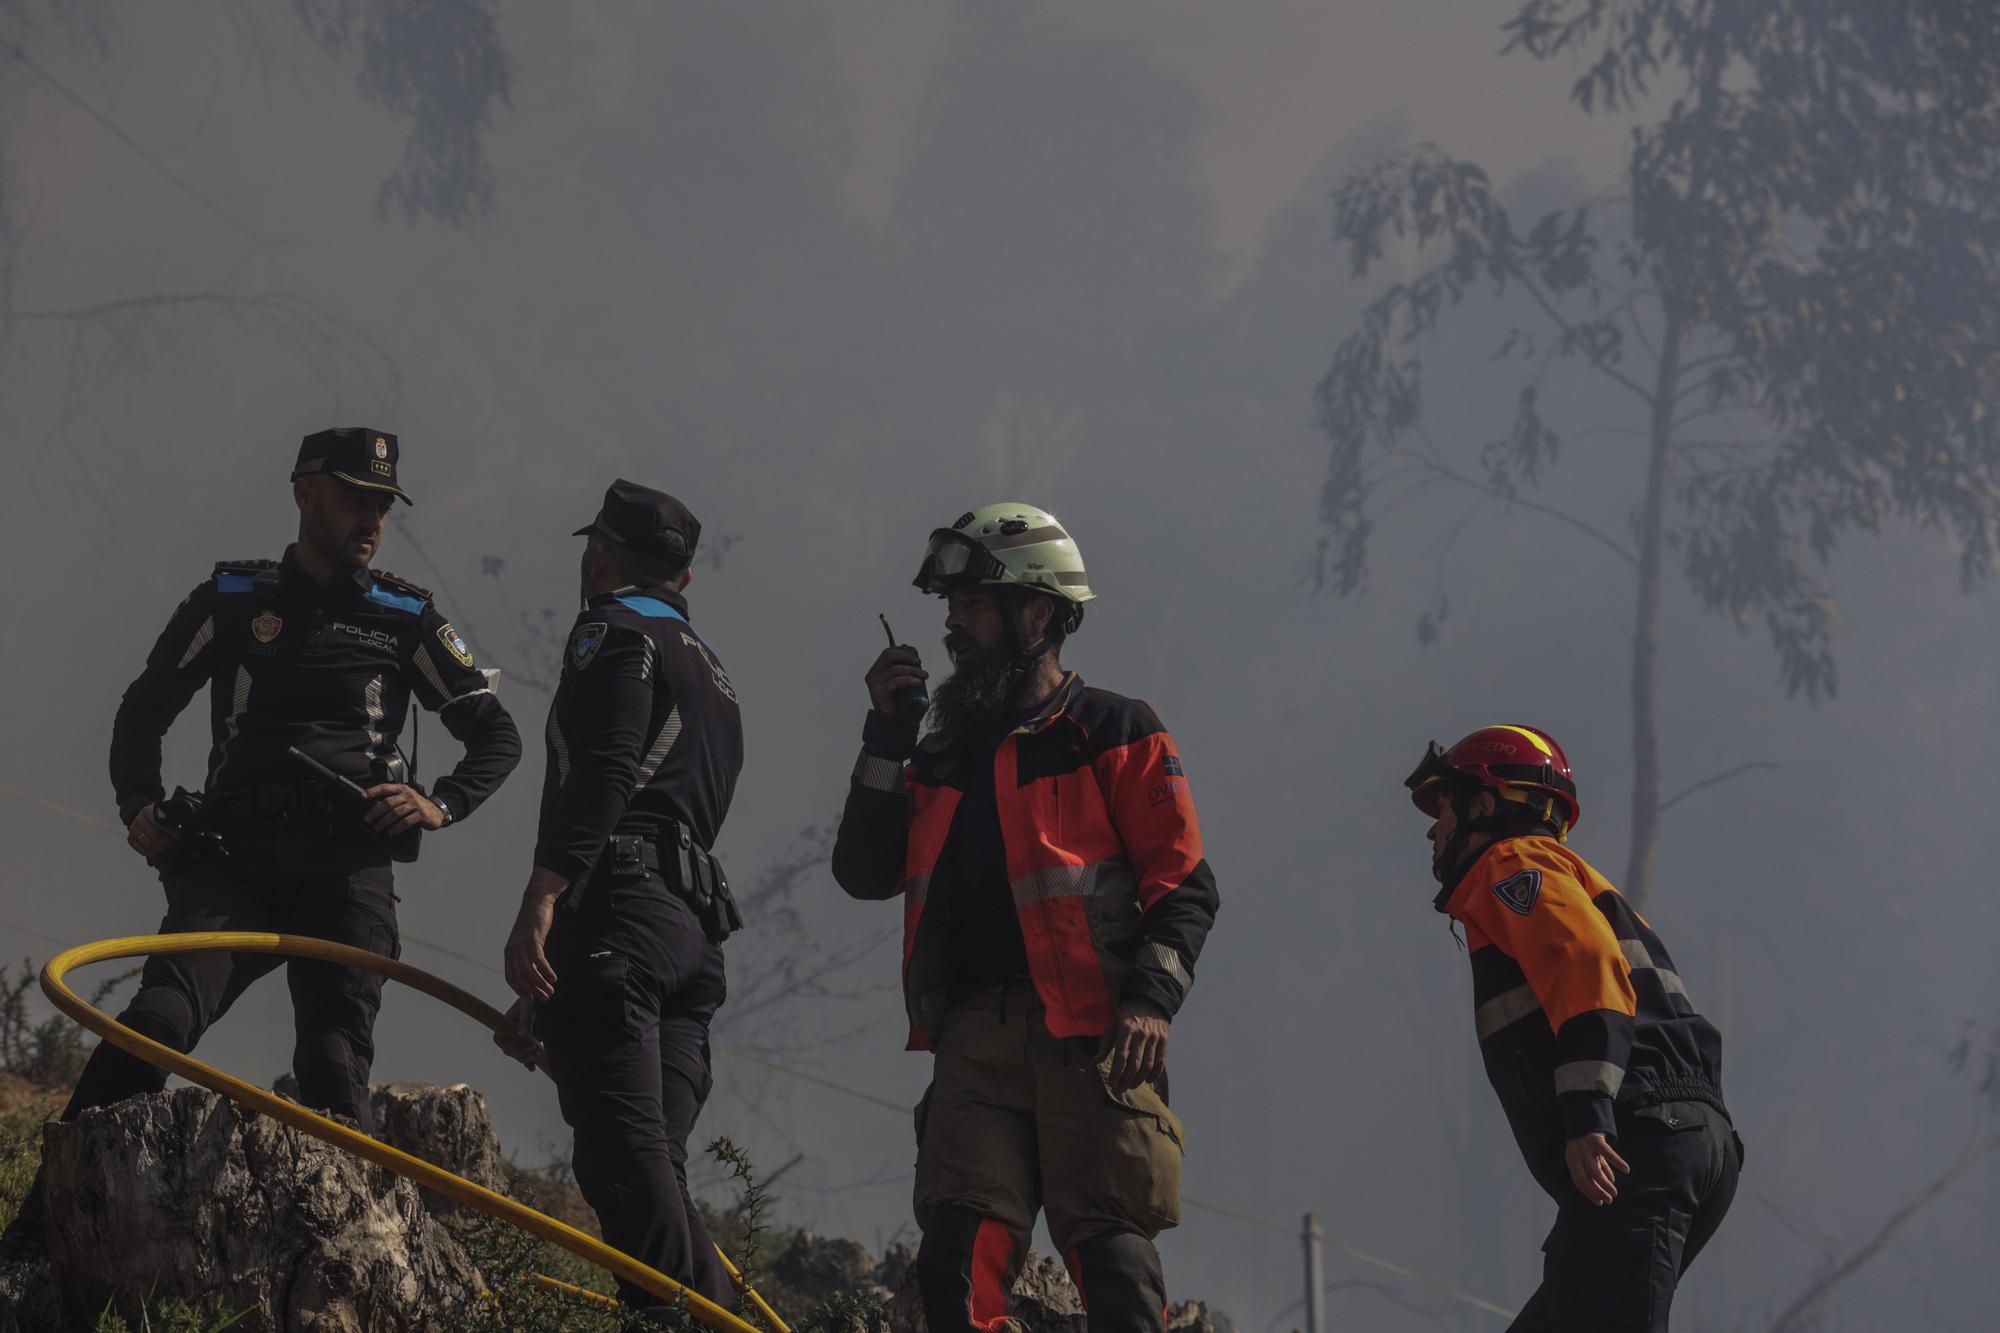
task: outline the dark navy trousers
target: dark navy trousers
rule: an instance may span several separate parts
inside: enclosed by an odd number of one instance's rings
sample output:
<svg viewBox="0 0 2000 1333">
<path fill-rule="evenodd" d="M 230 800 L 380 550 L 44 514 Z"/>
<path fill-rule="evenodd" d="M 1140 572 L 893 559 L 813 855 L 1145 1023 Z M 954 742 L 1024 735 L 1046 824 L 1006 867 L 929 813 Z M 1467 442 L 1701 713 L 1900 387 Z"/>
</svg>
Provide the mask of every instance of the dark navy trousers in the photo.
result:
<svg viewBox="0 0 2000 1333">
<path fill-rule="evenodd" d="M 557 1084 L 562 1116 L 575 1133 L 572 1166 L 578 1186 L 598 1217 L 606 1241 L 727 1308 L 736 1308 L 735 1292 L 687 1188 L 687 1142 L 712 1086 L 709 1027 L 726 994 L 722 949 L 708 939 L 690 907 L 650 871 L 625 877 L 600 875 L 569 891 L 577 898 L 560 904 L 545 950 L 557 975 L 554 997 L 537 1008 L 535 1025 Z M 620 1300 L 639 1308 L 663 1306 L 663 1299 L 620 1281 Z"/>
</svg>

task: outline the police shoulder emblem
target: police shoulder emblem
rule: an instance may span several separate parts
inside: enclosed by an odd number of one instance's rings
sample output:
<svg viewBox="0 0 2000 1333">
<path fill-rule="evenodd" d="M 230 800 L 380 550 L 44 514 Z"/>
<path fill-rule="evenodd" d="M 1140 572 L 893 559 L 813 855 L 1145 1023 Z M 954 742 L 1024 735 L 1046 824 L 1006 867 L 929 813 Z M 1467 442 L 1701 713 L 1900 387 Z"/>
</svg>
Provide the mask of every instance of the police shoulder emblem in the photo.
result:
<svg viewBox="0 0 2000 1333">
<path fill-rule="evenodd" d="M 572 635 L 567 654 L 570 666 L 579 671 L 587 668 L 602 645 L 607 631 L 607 624 L 603 622 L 589 622 L 578 627 Z"/>
<path fill-rule="evenodd" d="M 268 644 L 274 640 L 282 630 L 283 620 L 267 610 L 253 619 L 250 626 L 253 636 L 261 643 Z"/>
<path fill-rule="evenodd" d="M 1531 913 L 1538 896 L 1543 873 L 1536 869 L 1523 870 L 1492 885 L 1492 892 L 1508 910 L 1524 917 Z"/>
<path fill-rule="evenodd" d="M 449 622 L 438 627 L 437 636 L 440 642 L 463 666 L 470 667 L 474 665 L 473 655 L 467 643 Z"/>
</svg>

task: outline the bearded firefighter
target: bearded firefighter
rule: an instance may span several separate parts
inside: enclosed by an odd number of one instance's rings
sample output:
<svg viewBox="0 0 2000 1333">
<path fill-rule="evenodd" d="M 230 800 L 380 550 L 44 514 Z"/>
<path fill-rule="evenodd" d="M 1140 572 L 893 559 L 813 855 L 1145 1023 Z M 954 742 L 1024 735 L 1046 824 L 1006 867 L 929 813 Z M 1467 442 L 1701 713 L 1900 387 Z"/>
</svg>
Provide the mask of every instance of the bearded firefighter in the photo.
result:
<svg viewBox="0 0 2000 1333">
<path fill-rule="evenodd" d="M 903 984 L 913 1049 L 934 1052 L 933 1082 L 916 1111 L 918 1157 L 914 1204 L 922 1235 L 916 1271 L 931 1333 L 1000 1328 L 1037 1212 L 1043 1211 L 1096 1330 L 1161 1330 L 1167 1293 L 1154 1237 L 1178 1223 L 1183 1127 L 1166 1102 L 1169 1026 L 1185 999 L 1219 903 L 1182 762 L 1167 731 L 1148 705 L 1087 684 L 1060 660 L 1094 595 L 1075 541 L 1050 512 L 1007 502 L 979 509 L 932 533 L 915 586 L 947 601 L 944 642 L 954 669 L 925 706 L 926 675 L 913 648 L 888 648 L 865 674 L 872 706 L 833 854 L 834 877 L 853 898 L 904 900 Z"/>
<path fill-rule="evenodd" d="M 1519 1333 L 1665 1329 L 1677 1280 L 1714 1234 L 1734 1198 L 1743 1157 L 1720 1087 L 1721 1036 L 1697 1010 L 1661 939 L 1607 880 L 1565 844 L 1581 813 L 1569 760 L 1553 737 L 1530 726 L 1494 726 L 1477 730 L 1446 750 L 1433 744 L 1406 783 L 1418 808 L 1431 818 L 1432 872 L 1442 886 L 1433 905 L 1463 928 L 1473 976 L 1476 1031 L 1485 1067 L 1534 1178 L 1559 1207 L 1545 1244 L 1543 1282 L 1511 1327 Z"/>
</svg>

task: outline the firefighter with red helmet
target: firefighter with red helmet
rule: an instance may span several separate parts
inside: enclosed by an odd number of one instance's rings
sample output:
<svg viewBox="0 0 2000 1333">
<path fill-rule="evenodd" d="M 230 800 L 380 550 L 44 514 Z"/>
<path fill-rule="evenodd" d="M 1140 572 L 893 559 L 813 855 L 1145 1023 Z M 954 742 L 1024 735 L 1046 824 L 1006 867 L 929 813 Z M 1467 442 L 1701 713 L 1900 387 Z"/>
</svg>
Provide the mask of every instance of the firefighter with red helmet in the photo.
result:
<svg viewBox="0 0 2000 1333">
<path fill-rule="evenodd" d="M 1602 875 L 1566 845 L 1581 811 L 1570 763 L 1553 737 L 1530 726 L 1480 728 L 1446 750 L 1433 743 L 1406 783 L 1418 808 L 1432 818 L 1433 873 L 1442 886 L 1433 905 L 1463 927 L 1474 979 L 1475 1027 L 1486 1070 L 1533 1176 L 1559 1207 L 1545 1244 L 1543 1282 L 1511 1327 L 1521 1333 L 1665 1329 L 1676 1281 L 1716 1231 L 1735 1193 L 1743 1152 L 1720 1091 L 1720 1032 L 1698 1013 L 1660 938 Z"/>
</svg>

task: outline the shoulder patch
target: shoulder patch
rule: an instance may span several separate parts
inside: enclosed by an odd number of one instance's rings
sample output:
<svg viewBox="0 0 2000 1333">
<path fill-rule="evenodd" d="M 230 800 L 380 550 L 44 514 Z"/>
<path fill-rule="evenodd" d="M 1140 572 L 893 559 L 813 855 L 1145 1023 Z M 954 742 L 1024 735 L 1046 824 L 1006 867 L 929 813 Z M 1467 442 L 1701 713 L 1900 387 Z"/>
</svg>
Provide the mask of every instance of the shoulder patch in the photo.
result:
<svg viewBox="0 0 2000 1333">
<path fill-rule="evenodd" d="M 438 628 L 437 637 L 442 646 L 462 665 L 468 668 L 474 666 L 474 658 L 469 646 L 463 637 L 457 632 L 452 624 L 446 622 Z"/>
<path fill-rule="evenodd" d="M 607 622 L 588 622 L 577 627 L 573 633 L 566 651 L 566 658 L 571 669 L 581 671 L 587 668 L 602 646 L 608 630 Z"/>
<path fill-rule="evenodd" d="M 386 583 L 392 590 L 428 601 L 432 599 L 432 594 L 429 589 L 419 586 L 401 576 L 385 571 L 373 571 L 375 579 L 380 583 Z"/>
<path fill-rule="evenodd" d="M 427 604 L 423 599 L 403 593 L 376 583 L 367 590 L 366 597 L 369 601 L 414 615 L 420 615 Z"/>
<path fill-rule="evenodd" d="M 256 576 L 267 570 L 275 570 L 278 566 L 278 561 L 267 560 L 219 561 L 213 566 L 212 581 L 217 591 L 223 593 L 248 593 L 254 591 Z"/>
<path fill-rule="evenodd" d="M 1541 888 L 1542 872 L 1538 869 L 1524 869 L 1492 885 L 1490 890 L 1508 910 L 1523 916 L 1531 914 Z"/>
<path fill-rule="evenodd" d="M 615 600 L 645 618 L 668 618 L 687 623 L 687 617 L 671 604 L 662 599 L 640 595 L 617 595 Z"/>
</svg>

